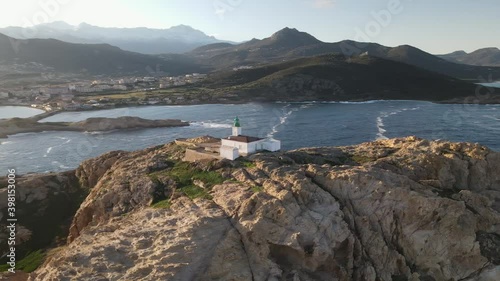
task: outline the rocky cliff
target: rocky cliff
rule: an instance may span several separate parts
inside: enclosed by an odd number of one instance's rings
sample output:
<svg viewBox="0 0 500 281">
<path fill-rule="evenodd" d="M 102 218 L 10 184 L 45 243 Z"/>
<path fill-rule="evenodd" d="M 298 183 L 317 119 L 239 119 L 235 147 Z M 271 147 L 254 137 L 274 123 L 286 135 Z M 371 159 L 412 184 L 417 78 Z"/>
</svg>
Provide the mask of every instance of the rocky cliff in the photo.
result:
<svg viewBox="0 0 500 281">
<path fill-rule="evenodd" d="M 500 280 L 500 154 L 476 144 L 430 141 L 409 137 L 402 139 L 384 140 L 347 147 L 308 148 L 278 153 L 262 153 L 234 161 L 181 163 L 183 147 L 171 144 L 136 152 L 114 152 L 84 162 L 76 173 L 83 185 L 89 188 L 89 194 L 74 216 L 67 245 L 30 276 L 31 280 L 424 280 Z"/>
</svg>

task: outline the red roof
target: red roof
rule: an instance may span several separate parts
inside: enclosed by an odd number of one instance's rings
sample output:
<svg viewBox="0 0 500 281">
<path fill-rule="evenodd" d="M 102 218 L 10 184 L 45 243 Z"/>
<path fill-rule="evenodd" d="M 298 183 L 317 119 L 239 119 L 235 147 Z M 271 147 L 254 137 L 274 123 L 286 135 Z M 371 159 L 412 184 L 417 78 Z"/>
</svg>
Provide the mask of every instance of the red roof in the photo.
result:
<svg viewBox="0 0 500 281">
<path fill-rule="evenodd" d="M 262 138 L 248 136 L 240 135 L 238 136 L 230 136 L 226 139 L 239 142 L 249 143 L 257 141 L 262 140 Z"/>
</svg>

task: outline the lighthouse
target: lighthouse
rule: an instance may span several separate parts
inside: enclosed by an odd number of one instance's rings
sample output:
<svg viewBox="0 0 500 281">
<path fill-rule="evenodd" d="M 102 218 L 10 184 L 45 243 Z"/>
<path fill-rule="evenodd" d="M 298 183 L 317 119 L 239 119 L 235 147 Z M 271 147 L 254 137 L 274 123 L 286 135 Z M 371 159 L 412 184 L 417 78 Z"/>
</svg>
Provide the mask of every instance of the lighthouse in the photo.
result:
<svg viewBox="0 0 500 281">
<path fill-rule="evenodd" d="M 232 136 L 237 136 L 241 135 L 242 129 L 241 131 L 241 126 L 239 120 L 240 119 L 236 116 L 234 119 L 232 130 Z"/>
<path fill-rule="evenodd" d="M 232 135 L 226 138 L 221 139 L 220 153 L 220 157 L 228 159 L 233 160 L 240 156 L 245 156 L 261 151 L 265 150 L 270 151 L 277 151 L 281 149 L 281 142 L 278 140 L 267 138 L 266 139 L 250 136 L 242 135 L 242 130 L 239 118 L 235 116 L 232 128 Z"/>
</svg>

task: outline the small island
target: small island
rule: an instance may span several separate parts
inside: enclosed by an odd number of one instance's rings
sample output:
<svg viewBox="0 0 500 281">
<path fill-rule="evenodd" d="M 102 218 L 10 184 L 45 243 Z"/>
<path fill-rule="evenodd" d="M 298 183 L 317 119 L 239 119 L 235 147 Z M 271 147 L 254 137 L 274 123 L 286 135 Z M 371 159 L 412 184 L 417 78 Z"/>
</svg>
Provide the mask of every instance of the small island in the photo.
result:
<svg viewBox="0 0 500 281">
<path fill-rule="evenodd" d="M 138 117 L 124 116 L 125 117 L 111 118 L 89 118 L 83 121 L 77 122 L 44 122 L 46 123 L 37 122 L 41 119 L 35 117 L 29 118 L 15 118 L 4 120 L 0 120 L 0 138 L 6 138 L 10 135 L 22 133 L 26 133 L 48 131 L 76 131 L 80 132 L 91 131 L 106 131 L 126 129 L 156 128 L 167 127 L 174 127 L 189 126 L 189 122 L 176 119 L 150 120 Z"/>
</svg>

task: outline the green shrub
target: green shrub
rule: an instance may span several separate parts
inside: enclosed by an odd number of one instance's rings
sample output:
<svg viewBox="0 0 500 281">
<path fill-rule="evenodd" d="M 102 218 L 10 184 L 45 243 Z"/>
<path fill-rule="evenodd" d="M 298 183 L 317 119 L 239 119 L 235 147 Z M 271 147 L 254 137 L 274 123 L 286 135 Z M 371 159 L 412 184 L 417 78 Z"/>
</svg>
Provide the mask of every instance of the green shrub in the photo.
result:
<svg viewBox="0 0 500 281">
<path fill-rule="evenodd" d="M 151 206 L 151 207 L 161 209 L 167 209 L 171 207 L 171 203 L 169 199 L 166 199 L 155 203 L 152 205 Z"/>
<path fill-rule="evenodd" d="M 16 270 L 20 270 L 25 272 L 28 273 L 32 272 L 38 268 L 43 262 L 45 257 L 45 252 L 44 254 L 42 250 L 38 250 L 30 253 L 16 263 Z M 7 264 L 2 264 L 4 265 L 0 265 L 0 271 L 6 271 L 11 267 Z"/>
<path fill-rule="evenodd" d="M 181 190 L 182 192 L 191 199 L 200 198 L 208 199 L 212 199 L 212 197 L 208 194 L 207 190 L 202 188 L 195 185 L 191 185 L 181 188 Z"/>
<path fill-rule="evenodd" d="M 246 159 L 241 159 L 243 160 L 240 160 L 244 167 L 248 168 L 252 168 L 256 167 L 256 164 L 253 162 Z"/>
<path fill-rule="evenodd" d="M 262 186 L 254 186 L 250 188 L 252 189 L 251 190 L 255 193 L 262 192 L 264 190 Z"/>
</svg>

